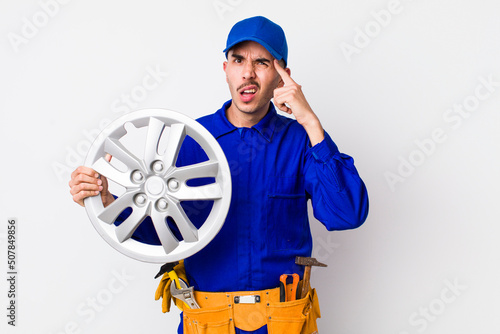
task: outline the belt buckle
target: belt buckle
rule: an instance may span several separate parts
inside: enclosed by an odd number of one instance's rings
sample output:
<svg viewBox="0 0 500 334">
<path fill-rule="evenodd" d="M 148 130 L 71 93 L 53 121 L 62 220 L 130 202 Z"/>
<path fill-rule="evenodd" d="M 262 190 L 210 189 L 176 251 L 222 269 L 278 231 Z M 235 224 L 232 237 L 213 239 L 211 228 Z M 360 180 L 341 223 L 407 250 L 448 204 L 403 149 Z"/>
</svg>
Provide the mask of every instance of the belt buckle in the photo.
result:
<svg viewBox="0 0 500 334">
<path fill-rule="evenodd" d="M 246 295 L 244 296 L 234 296 L 234 303 L 237 304 L 251 304 L 260 303 L 260 295 Z"/>
</svg>

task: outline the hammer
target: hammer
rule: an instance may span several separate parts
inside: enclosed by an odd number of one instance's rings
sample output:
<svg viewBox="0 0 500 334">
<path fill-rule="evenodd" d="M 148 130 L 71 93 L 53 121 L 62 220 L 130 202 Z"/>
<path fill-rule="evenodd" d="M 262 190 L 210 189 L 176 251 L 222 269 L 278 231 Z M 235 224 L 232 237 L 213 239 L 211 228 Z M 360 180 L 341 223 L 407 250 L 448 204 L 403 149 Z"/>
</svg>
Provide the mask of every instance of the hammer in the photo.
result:
<svg viewBox="0 0 500 334">
<path fill-rule="evenodd" d="M 327 265 L 319 262 L 314 258 L 308 257 L 303 257 L 297 256 L 295 262 L 296 264 L 305 266 L 302 285 L 301 298 L 304 298 L 307 294 L 310 288 L 310 284 L 311 266 L 327 267 Z"/>
</svg>

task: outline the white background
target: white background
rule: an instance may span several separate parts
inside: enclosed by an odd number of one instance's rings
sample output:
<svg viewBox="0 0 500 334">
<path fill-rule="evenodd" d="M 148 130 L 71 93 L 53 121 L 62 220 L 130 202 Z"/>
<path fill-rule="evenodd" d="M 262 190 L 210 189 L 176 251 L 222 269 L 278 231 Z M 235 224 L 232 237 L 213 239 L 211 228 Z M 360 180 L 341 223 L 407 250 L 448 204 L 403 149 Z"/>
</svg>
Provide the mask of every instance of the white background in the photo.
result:
<svg viewBox="0 0 500 334">
<path fill-rule="evenodd" d="M 82 162 L 90 141 L 103 123 L 121 116 L 127 110 L 152 107 L 176 110 L 194 118 L 217 110 L 229 96 L 222 67 L 224 42 L 231 26 L 240 19 L 261 14 L 282 25 L 288 37 L 291 76 L 302 85 L 309 102 L 340 149 L 355 158 L 356 165 L 370 192 L 370 213 L 365 225 L 354 231 L 326 233 L 322 225 L 311 218 L 315 244 L 314 255 L 329 267 L 313 271 L 313 284 L 319 291 L 323 317 L 318 321 L 321 333 L 357 334 L 470 333 L 500 333 L 499 171 L 500 79 L 500 3 L 496 1 L 418 0 L 336 1 L 266 1 L 260 0 L 152 1 L 6 1 L 0 1 L 1 172 L 0 177 L 0 267 L 6 269 L 7 219 L 14 216 L 19 220 L 18 243 L 17 327 L 7 326 L 7 280 L 0 280 L 1 333 L 174 333 L 178 322 L 178 310 L 162 315 L 160 303 L 153 300 L 157 282 L 153 278 L 159 266 L 134 261 L 113 250 L 95 231 L 82 208 L 73 203 L 68 189 L 69 171 Z M 160 71 L 155 89 L 141 90 L 142 80 L 152 71 Z M 469 102 L 467 118 L 460 118 L 449 108 Z M 135 92 L 132 109 L 120 99 Z M 439 143 L 429 144 L 434 131 L 440 132 Z M 341 50 L 348 47 L 357 51 L 349 55 Z M 488 89 L 481 81 L 494 81 Z M 416 142 L 427 143 L 421 150 Z"/>
</svg>

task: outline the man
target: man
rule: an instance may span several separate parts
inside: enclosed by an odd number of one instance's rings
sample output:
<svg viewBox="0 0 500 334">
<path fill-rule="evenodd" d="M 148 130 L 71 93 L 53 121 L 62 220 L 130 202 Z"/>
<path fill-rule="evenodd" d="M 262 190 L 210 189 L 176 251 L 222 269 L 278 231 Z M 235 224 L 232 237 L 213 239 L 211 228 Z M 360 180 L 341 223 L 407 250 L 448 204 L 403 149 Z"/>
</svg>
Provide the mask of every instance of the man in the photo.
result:
<svg viewBox="0 0 500 334">
<path fill-rule="evenodd" d="M 222 64 L 232 99 L 215 113 L 198 119 L 215 137 L 224 151 L 230 166 L 233 187 L 231 205 L 225 223 L 217 236 L 203 249 L 184 261 L 187 279 L 198 293 L 196 297 L 203 311 L 185 309 L 179 332 L 196 332 L 196 327 L 213 330 L 218 333 L 240 333 L 284 332 L 289 333 L 313 333 L 316 329 L 315 320 L 320 313 L 313 289 L 303 301 L 279 303 L 275 297 L 280 275 L 298 273 L 302 276 L 303 268 L 295 264 L 295 256 L 311 256 L 312 242 L 307 213 L 307 201 L 311 199 L 315 217 L 329 230 L 341 230 L 360 227 L 368 214 L 368 199 L 366 189 L 354 166 L 352 158 L 339 152 L 306 100 L 300 86 L 290 77 L 291 71 L 286 67 L 288 51 L 285 35 L 281 27 L 263 17 L 254 17 L 239 22 L 233 27 L 228 37 L 225 52 L 227 60 Z M 72 175 L 70 186 L 74 201 L 83 206 L 83 198 L 101 193 L 105 207 L 115 199 L 108 191 L 106 180 L 87 167 L 79 167 Z M 203 161 L 203 154 L 194 143 L 187 141 L 179 155 L 181 165 Z M 145 221 L 135 233 L 135 238 L 146 243 L 158 243 L 150 222 Z M 259 296 L 260 302 L 241 306 L 237 301 L 239 291 L 243 295 Z M 189 216 L 198 227 L 204 210 L 210 210 L 210 205 L 195 209 Z M 278 109 L 294 116 L 296 120 L 278 115 L 271 98 Z"/>
</svg>

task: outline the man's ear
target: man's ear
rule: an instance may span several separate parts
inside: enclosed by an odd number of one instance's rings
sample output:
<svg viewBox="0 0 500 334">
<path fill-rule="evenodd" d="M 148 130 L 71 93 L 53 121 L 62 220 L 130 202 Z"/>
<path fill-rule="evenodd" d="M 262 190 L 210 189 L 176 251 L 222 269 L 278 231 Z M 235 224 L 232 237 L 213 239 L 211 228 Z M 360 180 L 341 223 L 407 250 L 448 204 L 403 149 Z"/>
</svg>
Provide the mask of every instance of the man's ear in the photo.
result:
<svg viewBox="0 0 500 334">
<path fill-rule="evenodd" d="M 226 82 L 228 82 L 227 74 L 226 70 L 227 68 L 227 63 L 228 65 L 227 61 L 224 61 L 223 64 L 223 68 L 224 72 L 226 72 Z"/>
</svg>

